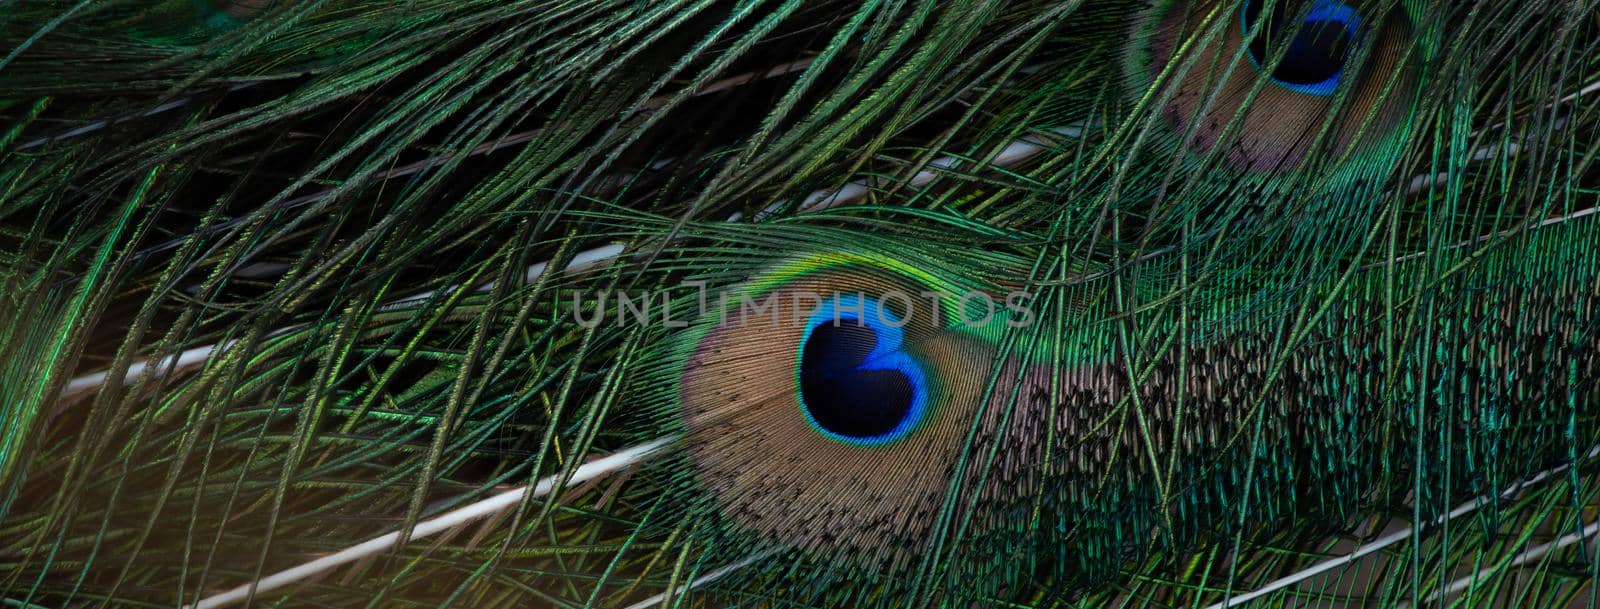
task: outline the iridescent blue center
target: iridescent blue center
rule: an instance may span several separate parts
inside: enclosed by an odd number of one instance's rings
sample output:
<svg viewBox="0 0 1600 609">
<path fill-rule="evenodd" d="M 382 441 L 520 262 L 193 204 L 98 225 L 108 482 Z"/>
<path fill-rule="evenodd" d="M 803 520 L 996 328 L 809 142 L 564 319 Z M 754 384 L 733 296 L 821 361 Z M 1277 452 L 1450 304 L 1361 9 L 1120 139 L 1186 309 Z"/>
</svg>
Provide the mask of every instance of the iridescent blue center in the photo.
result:
<svg viewBox="0 0 1600 609">
<path fill-rule="evenodd" d="M 825 304 L 809 317 L 801 343 L 800 361 L 797 373 L 801 408 L 812 428 L 835 440 L 859 446 L 877 446 L 893 443 L 905 437 L 923 420 L 927 405 L 927 382 L 921 368 L 903 349 L 903 320 L 876 299 L 841 296 Z"/>
<path fill-rule="evenodd" d="M 1295 3 L 1290 0 L 1277 0 L 1262 23 L 1264 0 L 1247 0 L 1241 10 L 1241 27 L 1247 38 L 1259 22 L 1259 30 L 1248 46 L 1248 56 L 1257 69 L 1273 56 L 1284 38 L 1291 36 L 1287 50 L 1271 72 L 1272 82 L 1284 88 L 1308 95 L 1332 96 L 1341 81 L 1363 19 L 1352 6 L 1336 0 L 1316 0 L 1303 18 L 1296 20 Z"/>
</svg>

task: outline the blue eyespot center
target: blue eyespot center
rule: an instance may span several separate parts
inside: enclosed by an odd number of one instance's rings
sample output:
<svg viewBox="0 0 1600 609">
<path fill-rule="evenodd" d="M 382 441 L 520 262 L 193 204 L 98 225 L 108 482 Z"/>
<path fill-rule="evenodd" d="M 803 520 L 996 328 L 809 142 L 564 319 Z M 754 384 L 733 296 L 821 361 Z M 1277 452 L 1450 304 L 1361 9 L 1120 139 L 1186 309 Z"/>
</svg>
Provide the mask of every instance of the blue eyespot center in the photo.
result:
<svg viewBox="0 0 1600 609">
<path fill-rule="evenodd" d="M 798 380 L 801 407 L 812 428 L 835 440 L 859 446 L 884 446 L 904 438 L 923 420 L 926 407 L 926 381 L 920 366 L 902 348 L 904 322 L 878 300 L 844 296 L 823 305 L 809 317 L 801 345 Z"/>
<path fill-rule="evenodd" d="M 1272 70 L 1271 77 L 1274 83 L 1287 89 L 1308 95 L 1331 96 L 1339 86 L 1363 20 L 1353 7 L 1337 0 L 1316 0 L 1302 19 L 1295 19 L 1299 15 L 1292 0 L 1277 0 L 1271 10 L 1264 16 L 1266 0 L 1248 0 L 1241 9 L 1241 29 L 1249 38 L 1252 28 L 1260 28 L 1248 45 L 1248 56 L 1258 69 L 1272 57 L 1284 38 L 1290 37 L 1286 51 Z"/>
</svg>

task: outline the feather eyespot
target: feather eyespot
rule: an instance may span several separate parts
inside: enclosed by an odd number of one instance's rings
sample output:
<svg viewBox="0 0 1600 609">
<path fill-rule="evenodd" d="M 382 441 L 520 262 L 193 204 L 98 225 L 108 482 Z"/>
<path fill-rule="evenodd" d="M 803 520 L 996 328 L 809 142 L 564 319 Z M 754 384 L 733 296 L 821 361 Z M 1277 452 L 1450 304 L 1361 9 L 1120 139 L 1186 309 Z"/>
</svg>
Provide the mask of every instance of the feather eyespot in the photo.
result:
<svg viewBox="0 0 1600 609">
<path fill-rule="evenodd" d="M 809 318 L 801 348 L 798 384 L 801 407 L 807 419 L 819 433 L 839 441 L 864 446 L 878 446 L 904 439 L 925 418 L 927 406 L 927 381 L 920 365 L 904 349 L 903 319 L 887 308 L 882 300 L 845 294 L 824 304 Z"/>
<path fill-rule="evenodd" d="M 819 256 L 772 270 L 749 281 L 720 313 L 688 332 L 672 366 L 678 373 L 674 416 L 683 433 L 684 456 L 712 511 L 742 533 L 819 556 L 881 566 L 906 565 L 936 540 L 936 516 L 949 509 L 963 514 L 984 466 L 976 455 L 989 455 L 998 442 L 1003 463 L 1029 462 L 1034 445 L 1024 441 L 1001 442 L 1005 429 L 1032 429 L 1034 414 L 1005 416 L 1005 407 L 986 407 L 985 394 L 998 354 L 987 329 L 966 327 L 955 297 L 918 297 L 930 293 L 960 294 L 963 290 L 916 269 L 869 259 L 836 255 Z M 1011 386 L 1002 380 L 990 401 L 1009 399 Z M 1001 485 L 1005 476 L 989 476 L 984 488 Z M 996 502 L 1005 499 L 992 492 L 978 494 Z"/>
</svg>

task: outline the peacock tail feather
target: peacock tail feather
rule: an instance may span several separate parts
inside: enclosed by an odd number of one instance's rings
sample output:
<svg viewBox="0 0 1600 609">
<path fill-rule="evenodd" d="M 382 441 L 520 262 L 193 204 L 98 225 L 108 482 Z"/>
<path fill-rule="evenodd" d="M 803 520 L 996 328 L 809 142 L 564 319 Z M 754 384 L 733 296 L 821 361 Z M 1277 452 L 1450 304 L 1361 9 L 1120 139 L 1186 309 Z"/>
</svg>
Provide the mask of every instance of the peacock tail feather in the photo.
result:
<svg viewBox="0 0 1600 609">
<path fill-rule="evenodd" d="M 1600 607 L 1600 213 L 1600 5 L 1592 0 L 1505 2 L 1418 0 L 625 1 L 17 0 L 0 6 L 0 382 L 0 602 L 13 607 L 976 607 Z"/>
</svg>

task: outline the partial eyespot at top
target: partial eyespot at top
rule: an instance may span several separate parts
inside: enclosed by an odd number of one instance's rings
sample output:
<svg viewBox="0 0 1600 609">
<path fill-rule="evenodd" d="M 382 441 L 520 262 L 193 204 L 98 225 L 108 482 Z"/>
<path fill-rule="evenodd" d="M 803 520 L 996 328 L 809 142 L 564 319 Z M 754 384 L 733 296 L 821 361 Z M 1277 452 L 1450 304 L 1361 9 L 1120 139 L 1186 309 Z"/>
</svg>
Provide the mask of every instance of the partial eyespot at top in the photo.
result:
<svg viewBox="0 0 1600 609">
<path fill-rule="evenodd" d="M 167 45 L 189 46 L 204 43 L 243 26 L 275 8 L 294 0 L 164 0 L 129 12 L 118 21 L 122 30 L 145 42 Z"/>
<path fill-rule="evenodd" d="M 1259 71 L 1270 65 L 1269 73 L 1273 84 L 1288 90 L 1313 96 L 1331 96 L 1348 70 L 1348 65 L 1352 60 L 1353 46 L 1363 27 L 1363 20 L 1354 7 L 1337 0 L 1317 0 L 1302 19 L 1291 12 L 1289 2 L 1277 2 L 1270 11 L 1263 11 L 1266 0 L 1248 0 L 1241 5 L 1239 28 L 1242 35 L 1251 41 L 1246 49 L 1252 65 Z M 1282 58 L 1272 63 L 1274 49 L 1282 45 L 1286 37 L 1289 41 Z M 1259 28 L 1259 33 L 1252 36 L 1252 28 Z"/>
<path fill-rule="evenodd" d="M 279 2 L 276 0 L 208 0 L 210 4 L 219 9 L 229 17 L 241 21 L 247 21 L 256 17 Z"/>
<path fill-rule="evenodd" d="M 1125 69 L 1132 97 L 1158 104 L 1151 110 L 1161 123 L 1162 138 L 1196 158 L 1216 153 L 1226 167 L 1249 173 L 1272 173 L 1304 169 L 1335 175 L 1365 163 L 1380 162 L 1404 137 L 1419 77 L 1421 59 L 1415 18 L 1400 9 L 1379 13 L 1370 4 L 1337 0 L 1160 0 L 1144 11 L 1138 19 Z"/>
</svg>

